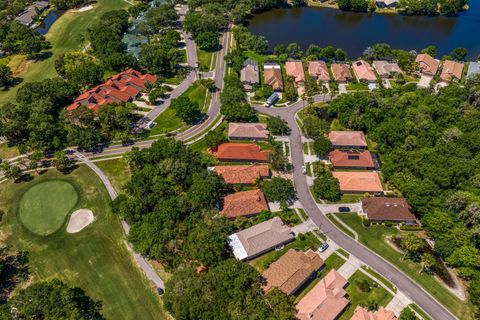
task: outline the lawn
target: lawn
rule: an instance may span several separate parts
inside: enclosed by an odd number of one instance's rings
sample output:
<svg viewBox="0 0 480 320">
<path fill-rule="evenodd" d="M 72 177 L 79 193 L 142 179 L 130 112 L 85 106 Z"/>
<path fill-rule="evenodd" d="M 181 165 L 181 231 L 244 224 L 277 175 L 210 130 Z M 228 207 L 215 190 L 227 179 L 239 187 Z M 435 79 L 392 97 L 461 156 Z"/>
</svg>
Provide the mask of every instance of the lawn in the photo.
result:
<svg viewBox="0 0 480 320">
<path fill-rule="evenodd" d="M 8 143 L 1 143 L 0 146 L 0 159 L 10 158 L 18 156 L 20 154 L 17 148 L 15 147 L 10 147 L 6 144 Z"/>
<path fill-rule="evenodd" d="M 372 269 L 366 266 L 361 266 L 362 269 L 373 276 L 383 284 L 391 290 L 396 293 L 397 291 L 396 287 L 389 281 Z"/>
<path fill-rule="evenodd" d="M 349 320 L 352 316 L 356 307 L 359 305 L 365 305 L 373 301 L 377 304 L 378 307 L 382 306 L 384 307 L 392 300 L 393 296 L 377 283 L 367 276 L 360 271 L 358 269 L 348 280 L 349 284 L 346 290 L 348 294 L 350 302 L 346 309 L 339 318 L 339 320 Z M 359 285 L 362 282 L 366 282 L 369 286 L 369 290 L 363 291 Z"/>
<path fill-rule="evenodd" d="M 106 175 L 110 181 L 117 192 L 120 193 L 122 190 L 123 185 L 129 181 L 131 176 L 129 166 L 124 158 L 119 158 L 117 159 L 107 160 L 103 161 L 99 161 L 95 163 Z"/>
<path fill-rule="evenodd" d="M 39 236 L 46 236 L 52 234 L 61 228 L 65 221 L 67 216 L 75 206 L 78 200 L 78 195 L 73 185 L 65 181 L 59 180 L 51 180 L 38 184 L 34 185 L 23 194 L 20 200 L 18 215 L 23 225 L 30 231 Z"/>
<path fill-rule="evenodd" d="M 150 135 L 160 134 L 164 134 L 178 129 L 187 126 L 187 125 L 183 120 L 176 116 L 175 110 L 168 108 L 158 116 L 155 120 L 156 124 L 150 132 Z"/>
<path fill-rule="evenodd" d="M 365 195 L 351 194 L 343 194 L 341 197 L 341 199 L 337 201 L 326 201 L 325 199 L 325 202 L 329 204 L 342 203 L 356 203 L 360 201 L 364 196 Z"/>
<path fill-rule="evenodd" d="M 29 264 L 33 282 L 55 278 L 59 278 L 71 285 L 83 288 L 93 299 L 102 301 L 104 316 L 108 319 L 162 319 L 166 318 L 162 308 L 160 299 L 150 287 L 148 282 L 134 262 L 131 254 L 125 244 L 125 238 L 118 218 L 109 209 L 110 197 L 97 177 L 87 166 L 81 166 L 69 175 L 64 175 L 52 170 L 28 182 L 14 184 L 10 182 L 0 184 L 0 206 L 6 213 L 0 226 L 4 244 L 16 250 L 25 250 L 29 252 Z M 68 234 L 62 229 L 47 237 L 36 236 L 23 228 L 18 218 L 21 195 L 33 187 L 51 181 L 64 181 L 74 186 L 78 194 L 78 202 L 74 209 L 81 208 L 90 208 L 96 217 L 94 223 L 77 234 Z"/>
<path fill-rule="evenodd" d="M 186 90 L 181 96 L 186 95 L 190 100 L 197 103 L 200 110 L 202 110 L 204 106 L 207 90 L 206 88 L 202 86 L 199 82 L 196 82 Z"/>
<path fill-rule="evenodd" d="M 354 239 L 355 239 L 355 235 L 348 229 L 337 220 L 332 214 L 328 213 L 327 216 L 330 221 L 339 229 L 344 233 L 350 237 Z"/>
<path fill-rule="evenodd" d="M 62 15 L 52 26 L 46 35 L 46 39 L 53 45 L 51 50 L 52 54 L 49 58 L 35 62 L 26 60 L 24 56 L 17 56 L 11 57 L 9 64 L 17 77 L 21 77 L 24 83 L 41 80 L 54 77 L 56 74 L 54 63 L 57 58 L 66 51 L 75 49 L 82 50 L 86 41 L 86 30 L 98 21 L 103 13 L 113 10 L 121 9 L 130 5 L 124 0 L 99 0 L 93 5 L 94 9 L 83 12 L 75 12 L 69 11 Z M 8 102 L 13 100 L 20 85 L 5 91 L 0 91 L 0 106 Z"/>
<path fill-rule="evenodd" d="M 324 265 L 317 275 L 314 280 L 310 282 L 303 285 L 295 294 L 295 303 L 297 303 L 317 284 L 329 271 L 333 269 L 338 270 L 346 261 L 335 253 L 333 253 L 324 261 Z"/>
<path fill-rule="evenodd" d="M 197 48 L 197 54 L 199 63 L 199 67 L 200 71 L 205 72 L 207 72 L 211 70 L 210 66 L 212 65 L 214 67 L 215 65 L 215 58 L 213 58 L 213 65 L 212 62 L 212 57 L 216 56 L 216 52 L 211 52 L 207 51 Z"/>
<path fill-rule="evenodd" d="M 360 82 L 354 83 L 356 82 L 352 82 L 347 85 L 347 90 L 362 91 L 368 90 L 368 84 L 366 83 Z"/>
<path fill-rule="evenodd" d="M 393 264 L 405 273 L 412 279 L 433 295 L 438 300 L 458 317 L 463 320 L 472 319 L 471 309 L 469 304 L 460 300 L 449 291 L 433 277 L 424 273 L 420 273 L 421 265 L 410 260 L 406 260 L 402 261 L 403 254 L 393 248 L 383 240 L 387 236 L 393 236 L 400 232 L 396 229 L 391 227 L 387 227 L 383 225 L 373 225 L 367 228 L 362 225 L 361 219 L 356 213 L 343 213 L 335 215 L 357 232 L 359 241 L 378 254 Z"/>
<path fill-rule="evenodd" d="M 263 272 L 269 265 L 277 260 L 290 249 L 295 249 L 299 250 L 304 251 L 308 249 L 317 250 L 321 243 L 312 233 L 307 233 L 298 236 L 294 241 L 287 245 L 285 245 L 283 249 L 279 250 L 274 250 L 267 253 L 257 258 L 253 259 L 250 263 L 259 273 Z"/>
</svg>

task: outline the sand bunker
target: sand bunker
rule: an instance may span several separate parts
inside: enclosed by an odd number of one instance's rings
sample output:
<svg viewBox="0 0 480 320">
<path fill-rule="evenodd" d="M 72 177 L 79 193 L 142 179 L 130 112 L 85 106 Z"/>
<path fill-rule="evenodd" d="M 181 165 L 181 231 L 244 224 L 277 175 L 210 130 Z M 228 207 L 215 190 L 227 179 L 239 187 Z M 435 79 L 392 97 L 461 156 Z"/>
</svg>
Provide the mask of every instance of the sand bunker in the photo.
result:
<svg viewBox="0 0 480 320">
<path fill-rule="evenodd" d="M 87 5 L 89 6 L 85 6 L 81 8 L 74 10 L 72 11 L 77 12 L 83 12 L 93 9 L 93 6 L 91 5 Z"/>
<path fill-rule="evenodd" d="M 75 233 L 79 232 L 94 221 L 94 216 L 92 211 L 87 209 L 79 209 L 72 213 L 69 220 L 66 231 L 69 233 Z"/>
</svg>

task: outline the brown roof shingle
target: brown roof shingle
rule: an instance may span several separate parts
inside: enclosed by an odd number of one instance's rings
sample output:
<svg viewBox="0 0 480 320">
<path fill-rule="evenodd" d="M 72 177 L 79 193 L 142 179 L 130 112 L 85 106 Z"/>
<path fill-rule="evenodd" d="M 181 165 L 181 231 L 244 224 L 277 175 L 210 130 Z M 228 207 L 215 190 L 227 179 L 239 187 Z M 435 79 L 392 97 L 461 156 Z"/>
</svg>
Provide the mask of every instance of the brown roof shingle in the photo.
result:
<svg viewBox="0 0 480 320">
<path fill-rule="evenodd" d="M 352 67 L 355 74 L 355 75 L 359 81 L 363 80 L 368 81 L 375 81 L 377 80 L 376 75 L 373 68 L 372 67 L 369 63 L 363 60 L 358 60 L 353 63 Z"/>
<path fill-rule="evenodd" d="M 416 60 L 414 61 L 418 63 L 420 72 L 425 74 L 434 76 L 437 73 L 439 65 L 439 62 L 436 60 L 431 56 L 428 54 L 424 53 L 417 55 Z"/>
<path fill-rule="evenodd" d="M 371 192 L 372 193 L 382 193 L 383 189 L 380 178 L 377 172 L 370 172 L 366 171 L 362 172 L 352 172 L 332 171 L 333 176 L 339 180 L 340 188 L 341 192 L 346 193 L 354 192 L 355 193 Z"/>
<path fill-rule="evenodd" d="M 260 123 L 229 123 L 228 136 L 229 138 L 244 139 L 268 139 L 269 135 L 269 132 L 266 124 Z"/>
<path fill-rule="evenodd" d="M 392 311 L 388 310 L 383 307 L 381 307 L 376 311 L 369 311 L 361 306 L 357 306 L 354 312 L 354 314 L 350 320 L 395 320 L 397 319 L 395 315 Z"/>
<path fill-rule="evenodd" d="M 254 184 L 258 178 L 268 178 L 270 175 L 270 171 L 268 165 L 239 165 L 237 166 L 216 166 L 215 169 L 216 173 L 224 178 L 225 182 L 229 184 Z"/>
<path fill-rule="evenodd" d="M 265 64 L 264 67 L 264 79 L 266 84 L 272 86 L 273 90 L 278 91 L 283 91 L 283 84 L 282 71 L 280 65 L 276 64 Z"/>
<path fill-rule="evenodd" d="M 352 79 L 352 75 L 349 66 L 345 64 L 332 63 L 331 68 L 332 73 L 335 81 L 342 82 L 346 82 L 351 80 Z"/>
<path fill-rule="evenodd" d="M 256 190 L 251 190 L 239 192 L 225 196 L 223 200 L 223 209 L 221 212 L 222 215 L 228 218 L 234 218 L 242 216 L 248 216 L 257 214 L 264 210 L 268 210 L 268 205 L 265 196 L 261 190 L 255 189 Z"/>
<path fill-rule="evenodd" d="M 351 150 L 347 151 L 339 150 L 334 150 L 330 152 L 329 157 L 331 162 L 335 168 L 362 168 L 371 169 L 375 168 L 373 158 L 370 152 L 365 150 Z"/>
<path fill-rule="evenodd" d="M 328 133 L 328 137 L 332 143 L 333 147 L 356 147 L 363 148 L 367 147 L 366 137 L 362 131 L 331 131 Z"/>
<path fill-rule="evenodd" d="M 323 61 L 310 61 L 308 64 L 308 71 L 310 75 L 314 77 L 318 80 L 323 82 L 327 82 L 330 81 L 330 77 L 326 63 Z"/>
<path fill-rule="evenodd" d="M 456 80 L 461 80 L 463 73 L 464 65 L 465 64 L 450 60 L 446 60 L 443 65 L 442 71 L 440 77 L 441 80 L 448 82 L 452 80 L 452 78 Z"/>
<path fill-rule="evenodd" d="M 370 220 L 391 221 L 412 221 L 416 220 L 415 215 L 411 212 L 411 208 L 406 199 L 400 198 L 376 197 L 371 197 L 362 199 L 362 207 L 363 211 L 367 216 Z"/>
<path fill-rule="evenodd" d="M 287 61 L 285 65 L 286 74 L 293 77 L 296 83 L 304 82 L 305 80 L 303 65 L 301 61 Z"/>
<path fill-rule="evenodd" d="M 279 259 L 271 264 L 269 268 L 262 273 L 262 277 L 265 279 L 265 283 L 262 287 L 265 292 L 267 292 L 276 287 L 288 295 L 293 294 L 302 284 L 306 282 L 313 273 L 319 270 L 324 263 L 320 256 L 310 249 L 305 252 L 290 249 Z"/>
</svg>

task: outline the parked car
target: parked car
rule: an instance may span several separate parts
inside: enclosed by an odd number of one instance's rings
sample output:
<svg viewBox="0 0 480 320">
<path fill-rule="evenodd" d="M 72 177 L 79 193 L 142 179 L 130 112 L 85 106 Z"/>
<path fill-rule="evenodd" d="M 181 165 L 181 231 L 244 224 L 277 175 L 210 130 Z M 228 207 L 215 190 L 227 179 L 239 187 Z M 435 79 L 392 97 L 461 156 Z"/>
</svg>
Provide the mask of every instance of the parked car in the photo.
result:
<svg viewBox="0 0 480 320">
<path fill-rule="evenodd" d="M 280 98 L 278 94 L 277 93 L 273 93 L 267 100 L 265 104 L 265 108 L 266 106 L 267 108 L 272 106 L 280 100 Z"/>
<path fill-rule="evenodd" d="M 306 166 L 304 166 L 306 165 L 302 166 L 302 173 L 305 174 L 306 174 Z"/>
<path fill-rule="evenodd" d="M 348 207 L 342 206 L 338 208 L 339 212 L 349 212 L 352 210 Z"/>
<path fill-rule="evenodd" d="M 325 251 L 329 248 L 329 244 L 325 242 L 325 243 L 322 244 L 318 249 L 319 252 L 321 253 Z"/>
</svg>

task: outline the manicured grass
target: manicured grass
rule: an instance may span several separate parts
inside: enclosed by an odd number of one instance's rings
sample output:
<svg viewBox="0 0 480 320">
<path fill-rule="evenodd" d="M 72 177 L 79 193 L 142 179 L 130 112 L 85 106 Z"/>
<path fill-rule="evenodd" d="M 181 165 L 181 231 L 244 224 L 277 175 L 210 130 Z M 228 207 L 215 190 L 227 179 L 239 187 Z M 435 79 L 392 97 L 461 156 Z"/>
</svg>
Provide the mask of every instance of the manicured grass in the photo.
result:
<svg viewBox="0 0 480 320">
<path fill-rule="evenodd" d="M 388 244 L 384 240 L 386 236 L 393 236 L 400 233 L 396 228 L 380 225 L 373 225 L 367 228 L 362 225 L 361 219 L 356 213 L 343 213 L 335 215 L 350 227 L 357 232 L 359 241 L 378 254 L 393 264 L 405 273 L 412 279 L 430 293 L 461 320 L 473 319 L 472 316 L 470 304 L 462 301 L 455 296 L 449 291 L 433 277 L 425 273 L 420 273 L 421 265 L 410 260 L 402 260 L 403 254 L 394 249 Z"/>
<path fill-rule="evenodd" d="M 258 54 L 252 51 L 246 51 L 245 54 L 246 57 L 251 59 L 257 61 L 259 65 L 262 65 L 266 62 L 264 61 L 270 60 L 274 61 L 276 58 L 276 56 L 274 55 L 266 55 Z"/>
<path fill-rule="evenodd" d="M 294 226 L 302 223 L 301 219 L 293 209 L 289 209 L 285 211 L 279 211 L 275 212 L 271 212 L 272 218 L 276 216 L 280 217 L 284 223 L 292 227 Z"/>
<path fill-rule="evenodd" d="M 359 305 L 365 305 L 371 301 L 375 301 L 378 305 L 378 307 L 387 305 L 393 297 L 392 295 L 370 278 L 361 272 L 362 271 L 357 270 L 348 280 L 349 284 L 346 290 L 348 294 L 350 302 L 346 309 L 339 318 L 339 320 L 349 320 L 352 316 L 356 307 Z M 370 286 L 370 292 L 365 292 L 361 290 L 358 284 L 359 282 L 363 282 L 366 281 Z"/>
<path fill-rule="evenodd" d="M 131 175 L 130 170 L 128 164 L 124 158 L 115 159 L 95 162 L 95 163 L 106 175 L 110 181 L 117 192 L 121 192 L 123 187 L 130 179 Z"/>
<path fill-rule="evenodd" d="M 312 171 L 311 164 L 312 163 L 308 162 L 304 165 L 306 165 L 306 172 L 307 176 L 313 177 L 312 176 Z"/>
<path fill-rule="evenodd" d="M 49 171 L 29 182 L 15 184 L 10 182 L 0 183 L 0 207 L 6 213 L 0 226 L 4 244 L 17 251 L 24 250 L 29 252 L 29 265 L 33 282 L 58 278 L 73 286 L 78 286 L 84 289 L 93 299 L 102 301 L 103 313 L 107 319 L 166 319 L 159 297 L 150 287 L 148 282 L 136 265 L 125 243 L 125 238 L 118 217 L 110 211 L 109 205 L 110 199 L 106 190 L 98 178 L 88 167 L 82 165 L 69 175 L 63 175 L 54 170 Z M 79 196 L 78 202 L 74 209 L 81 208 L 89 208 L 94 212 L 95 220 L 90 226 L 76 234 L 68 234 L 62 229 L 47 237 L 37 236 L 25 230 L 17 217 L 21 195 L 35 186 L 49 181 L 63 181 L 74 186 Z"/>
<path fill-rule="evenodd" d="M 308 142 L 304 142 L 306 143 L 303 143 L 303 153 L 306 155 L 310 154 L 308 152 L 308 147 L 309 143 Z"/>
<path fill-rule="evenodd" d="M 175 110 L 168 108 L 163 112 L 155 119 L 156 125 L 150 130 L 150 135 L 160 134 L 164 134 L 178 129 L 187 126 L 187 125 L 183 120 L 176 116 Z"/>
<path fill-rule="evenodd" d="M 313 189 L 314 186 L 313 185 L 309 187 L 311 194 L 314 199 L 316 203 L 322 203 L 316 194 Z"/>
<path fill-rule="evenodd" d="M 347 258 L 351 257 L 350 256 L 350 254 L 346 251 L 343 249 L 341 248 L 336 251 L 336 252 L 342 255 Z"/>
<path fill-rule="evenodd" d="M 215 52 L 210 52 L 197 48 L 197 53 L 199 64 L 199 70 L 205 72 L 210 71 L 210 67 L 212 62 L 212 57 L 217 53 Z"/>
<path fill-rule="evenodd" d="M 432 320 L 418 305 L 414 304 L 410 304 L 409 307 L 417 313 L 424 319 L 422 320 Z"/>
<path fill-rule="evenodd" d="M 332 214 L 328 213 L 327 216 L 332 223 L 339 229 L 344 233 L 350 237 L 354 239 L 355 239 L 355 235 L 348 229 L 333 217 Z"/>
<path fill-rule="evenodd" d="M 202 110 L 204 106 L 206 95 L 207 89 L 201 85 L 200 84 L 199 82 L 196 82 L 186 90 L 181 96 L 186 95 L 190 100 L 197 103 L 200 110 Z"/>
<path fill-rule="evenodd" d="M 255 269 L 261 273 L 266 269 L 269 265 L 277 260 L 290 249 L 295 249 L 299 250 L 304 251 L 308 249 L 317 250 L 321 243 L 312 233 L 307 233 L 298 236 L 294 241 L 290 243 L 280 250 L 274 250 L 267 253 L 257 258 L 253 259 L 250 263 Z"/>
<path fill-rule="evenodd" d="M 78 199 L 78 195 L 73 185 L 67 182 L 60 180 L 52 180 L 34 185 L 21 196 L 18 215 L 23 225 L 30 231 L 37 235 L 44 236 L 50 235 L 60 229 L 64 223 L 67 216 L 76 204 Z"/>
<path fill-rule="evenodd" d="M 354 82 L 347 84 L 347 90 L 353 90 L 357 91 L 368 90 L 368 84 L 360 82 L 356 83 L 352 83 Z"/>
<path fill-rule="evenodd" d="M 325 199 L 325 202 L 330 204 L 337 203 L 356 203 L 360 201 L 364 196 L 363 195 L 353 194 L 343 194 L 341 197 L 341 199 L 337 201 L 326 201 Z"/>
<path fill-rule="evenodd" d="M 391 290 L 396 293 L 397 291 L 396 287 L 389 281 L 379 274 L 374 270 L 366 266 L 362 266 L 361 268 L 373 276 L 383 284 Z"/>
<path fill-rule="evenodd" d="M 317 274 L 314 280 L 306 284 L 299 289 L 295 294 L 296 300 L 295 298 L 295 303 L 297 303 L 317 284 L 329 271 L 333 269 L 337 270 L 347 261 L 333 252 L 324 262 L 324 266 L 322 268 Z"/>
<path fill-rule="evenodd" d="M 7 91 L 0 91 L 0 106 L 8 102 L 13 100 L 19 87 L 25 83 L 41 80 L 54 77 L 56 74 L 54 63 L 57 58 L 67 50 L 83 49 L 86 39 L 87 29 L 97 23 L 103 13 L 113 10 L 125 8 L 130 5 L 124 0 L 99 0 L 94 5 L 94 9 L 82 12 L 75 12 L 69 11 L 63 14 L 52 26 L 46 35 L 46 39 L 51 43 L 52 47 L 51 51 L 52 55 L 48 58 L 37 62 L 27 61 L 24 56 L 16 56 L 11 59 L 10 65 L 14 64 L 17 71 L 15 75 L 23 79 L 23 83 Z"/>
<path fill-rule="evenodd" d="M 298 208 L 298 210 L 305 221 L 306 220 L 309 218 L 304 209 L 302 208 Z"/>
</svg>

